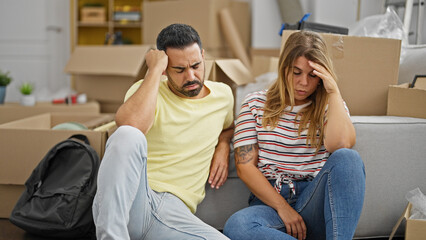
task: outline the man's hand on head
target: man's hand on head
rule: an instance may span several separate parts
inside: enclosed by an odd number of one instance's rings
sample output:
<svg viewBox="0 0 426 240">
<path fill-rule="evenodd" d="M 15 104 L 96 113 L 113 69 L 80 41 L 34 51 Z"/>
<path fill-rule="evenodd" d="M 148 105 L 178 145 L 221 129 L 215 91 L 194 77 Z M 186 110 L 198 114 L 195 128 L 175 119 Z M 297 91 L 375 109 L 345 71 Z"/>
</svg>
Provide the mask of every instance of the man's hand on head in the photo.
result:
<svg viewBox="0 0 426 240">
<path fill-rule="evenodd" d="M 149 70 L 153 71 L 157 70 L 162 72 L 160 73 L 164 73 L 168 65 L 168 57 L 165 51 L 154 49 L 152 49 L 146 54 L 145 59 Z"/>
</svg>

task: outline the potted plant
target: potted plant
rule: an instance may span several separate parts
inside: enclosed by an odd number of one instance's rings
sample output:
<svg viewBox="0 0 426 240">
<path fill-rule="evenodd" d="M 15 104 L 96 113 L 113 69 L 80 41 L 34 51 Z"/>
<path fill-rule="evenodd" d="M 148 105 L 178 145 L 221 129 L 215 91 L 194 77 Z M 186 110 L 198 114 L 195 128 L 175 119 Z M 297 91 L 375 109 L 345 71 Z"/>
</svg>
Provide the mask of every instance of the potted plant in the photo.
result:
<svg viewBox="0 0 426 240">
<path fill-rule="evenodd" d="M 6 86 L 9 85 L 12 80 L 13 79 L 9 76 L 9 72 L 7 72 L 5 73 L 0 70 L 0 104 L 3 104 L 4 102 L 6 91 Z"/>
<path fill-rule="evenodd" d="M 36 101 L 35 102 L 35 97 L 32 93 L 34 89 L 34 88 L 33 84 L 26 82 L 22 84 L 21 84 L 19 89 L 22 95 L 21 100 L 21 105 L 28 106 L 34 106 Z"/>
</svg>

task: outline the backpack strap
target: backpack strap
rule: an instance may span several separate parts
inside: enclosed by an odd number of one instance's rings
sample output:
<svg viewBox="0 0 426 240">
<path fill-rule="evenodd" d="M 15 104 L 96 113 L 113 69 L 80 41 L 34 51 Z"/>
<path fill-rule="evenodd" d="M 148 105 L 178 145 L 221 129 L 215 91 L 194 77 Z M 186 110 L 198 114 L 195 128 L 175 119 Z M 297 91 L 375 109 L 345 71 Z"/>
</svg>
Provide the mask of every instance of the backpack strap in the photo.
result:
<svg viewBox="0 0 426 240">
<path fill-rule="evenodd" d="M 75 138 L 84 142 L 88 145 L 90 145 L 90 143 L 87 137 L 88 136 L 86 136 L 82 134 L 75 134 L 71 136 L 67 139 Z"/>
</svg>

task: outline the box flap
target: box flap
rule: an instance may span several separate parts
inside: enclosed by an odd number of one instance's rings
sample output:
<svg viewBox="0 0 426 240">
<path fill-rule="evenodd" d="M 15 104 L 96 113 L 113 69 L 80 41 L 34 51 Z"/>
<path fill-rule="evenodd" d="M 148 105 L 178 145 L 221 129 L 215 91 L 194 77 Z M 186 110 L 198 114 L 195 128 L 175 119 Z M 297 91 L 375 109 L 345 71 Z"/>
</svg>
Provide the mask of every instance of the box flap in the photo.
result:
<svg viewBox="0 0 426 240">
<path fill-rule="evenodd" d="M 23 106 L 18 102 L 10 102 L 0 105 L 0 124 L 16 120 L 21 119 L 40 114 L 44 113 L 59 112 L 66 112 L 81 113 L 85 112 L 98 113 L 100 112 L 100 103 L 93 101 L 83 104 L 54 104 L 50 102 L 38 102 L 33 106 L 29 107 Z"/>
<path fill-rule="evenodd" d="M 11 129 L 43 129 L 50 128 L 51 126 L 51 113 L 46 113 L 42 114 L 36 115 L 29 117 L 12 121 L 2 124 L 0 124 L 0 129 L 4 128 Z"/>
<path fill-rule="evenodd" d="M 65 68 L 66 73 L 77 74 L 104 75 L 129 76 L 136 77 L 141 70 L 145 60 L 145 55 L 148 50 L 152 48 L 152 45 L 133 45 L 131 46 L 80 46 L 76 47 L 69 60 Z"/>
<path fill-rule="evenodd" d="M 255 80 L 249 69 L 238 59 L 222 59 L 220 60 L 216 60 L 215 62 L 218 67 L 234 82 L 238 85 L 242 85 L 255 82 Z"/>
<path fill-rule="evenodd" d="M 424 75 L 416 77 L 413 88 L 426 90 L 426 75 Z"/>
<path fill-rule="evenodd" d="M 394 87 L 399 88 L 408 89 L 410 85 L 409 83 L 402 83 L 404 84 L 395 85 L 391 85 L 388 87 Z"/>
<path fill-rule="evenodd" d="M 209 80 L 213 80 L 213 76 L 211 76 L 214 64 L 214 60 L 205 60 L 205 79 Z"/>
<path fill-rule="evenodd" d="M 411 208 L 411 204 L 409 203 L 405 209 L 403 213 L 393 228 L 389 238 L 389 240 L 393 239 L 394 236 L 396 232 L 401 224 L 403 220 L 407 220 L 409 217 L 410 210 Z"/>
</svg>

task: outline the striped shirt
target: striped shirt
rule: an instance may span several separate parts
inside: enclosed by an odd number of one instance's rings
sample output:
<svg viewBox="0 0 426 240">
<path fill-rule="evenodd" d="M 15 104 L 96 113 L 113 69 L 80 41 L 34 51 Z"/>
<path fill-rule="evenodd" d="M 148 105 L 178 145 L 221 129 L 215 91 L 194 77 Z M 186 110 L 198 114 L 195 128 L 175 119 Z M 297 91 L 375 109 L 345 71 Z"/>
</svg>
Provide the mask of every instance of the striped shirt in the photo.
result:
<svg viewBox="0 0 426 240">
<path fill-rule="evenodd" d="M 316 148 L 307 146 L 306 142 L 307 134 L 307 130 L 302 131 L 300 136 L 298 136 L 298 129 L 299 117 L 296 121 L 296 114 L 305 107 L 311 104 L 311 102 L 298 106 L 294 106 L 290 113 L 290 107 L 286 108 L 287 111 L 283 113 L 276 128 L 272 129 L 266 129 L 262 127 L 262 121 L 264 105 L 266 100 L 266 90 L 249 94 L 243 102 L 241 108 L 236 124 L 234 138 L 234 148 L 246 145 L 258 144 L 259 148 L 258 155 L 258 168 L 268 180 L 275 180 L 275 187 L 279 193 L 283 184 L 287 184 L 294 190 L 292 181 L 305 180 L 311 180 L 317 175 L 329 157 L 329 154 L 323 145 L 316 154 Z"/>
</svg>

